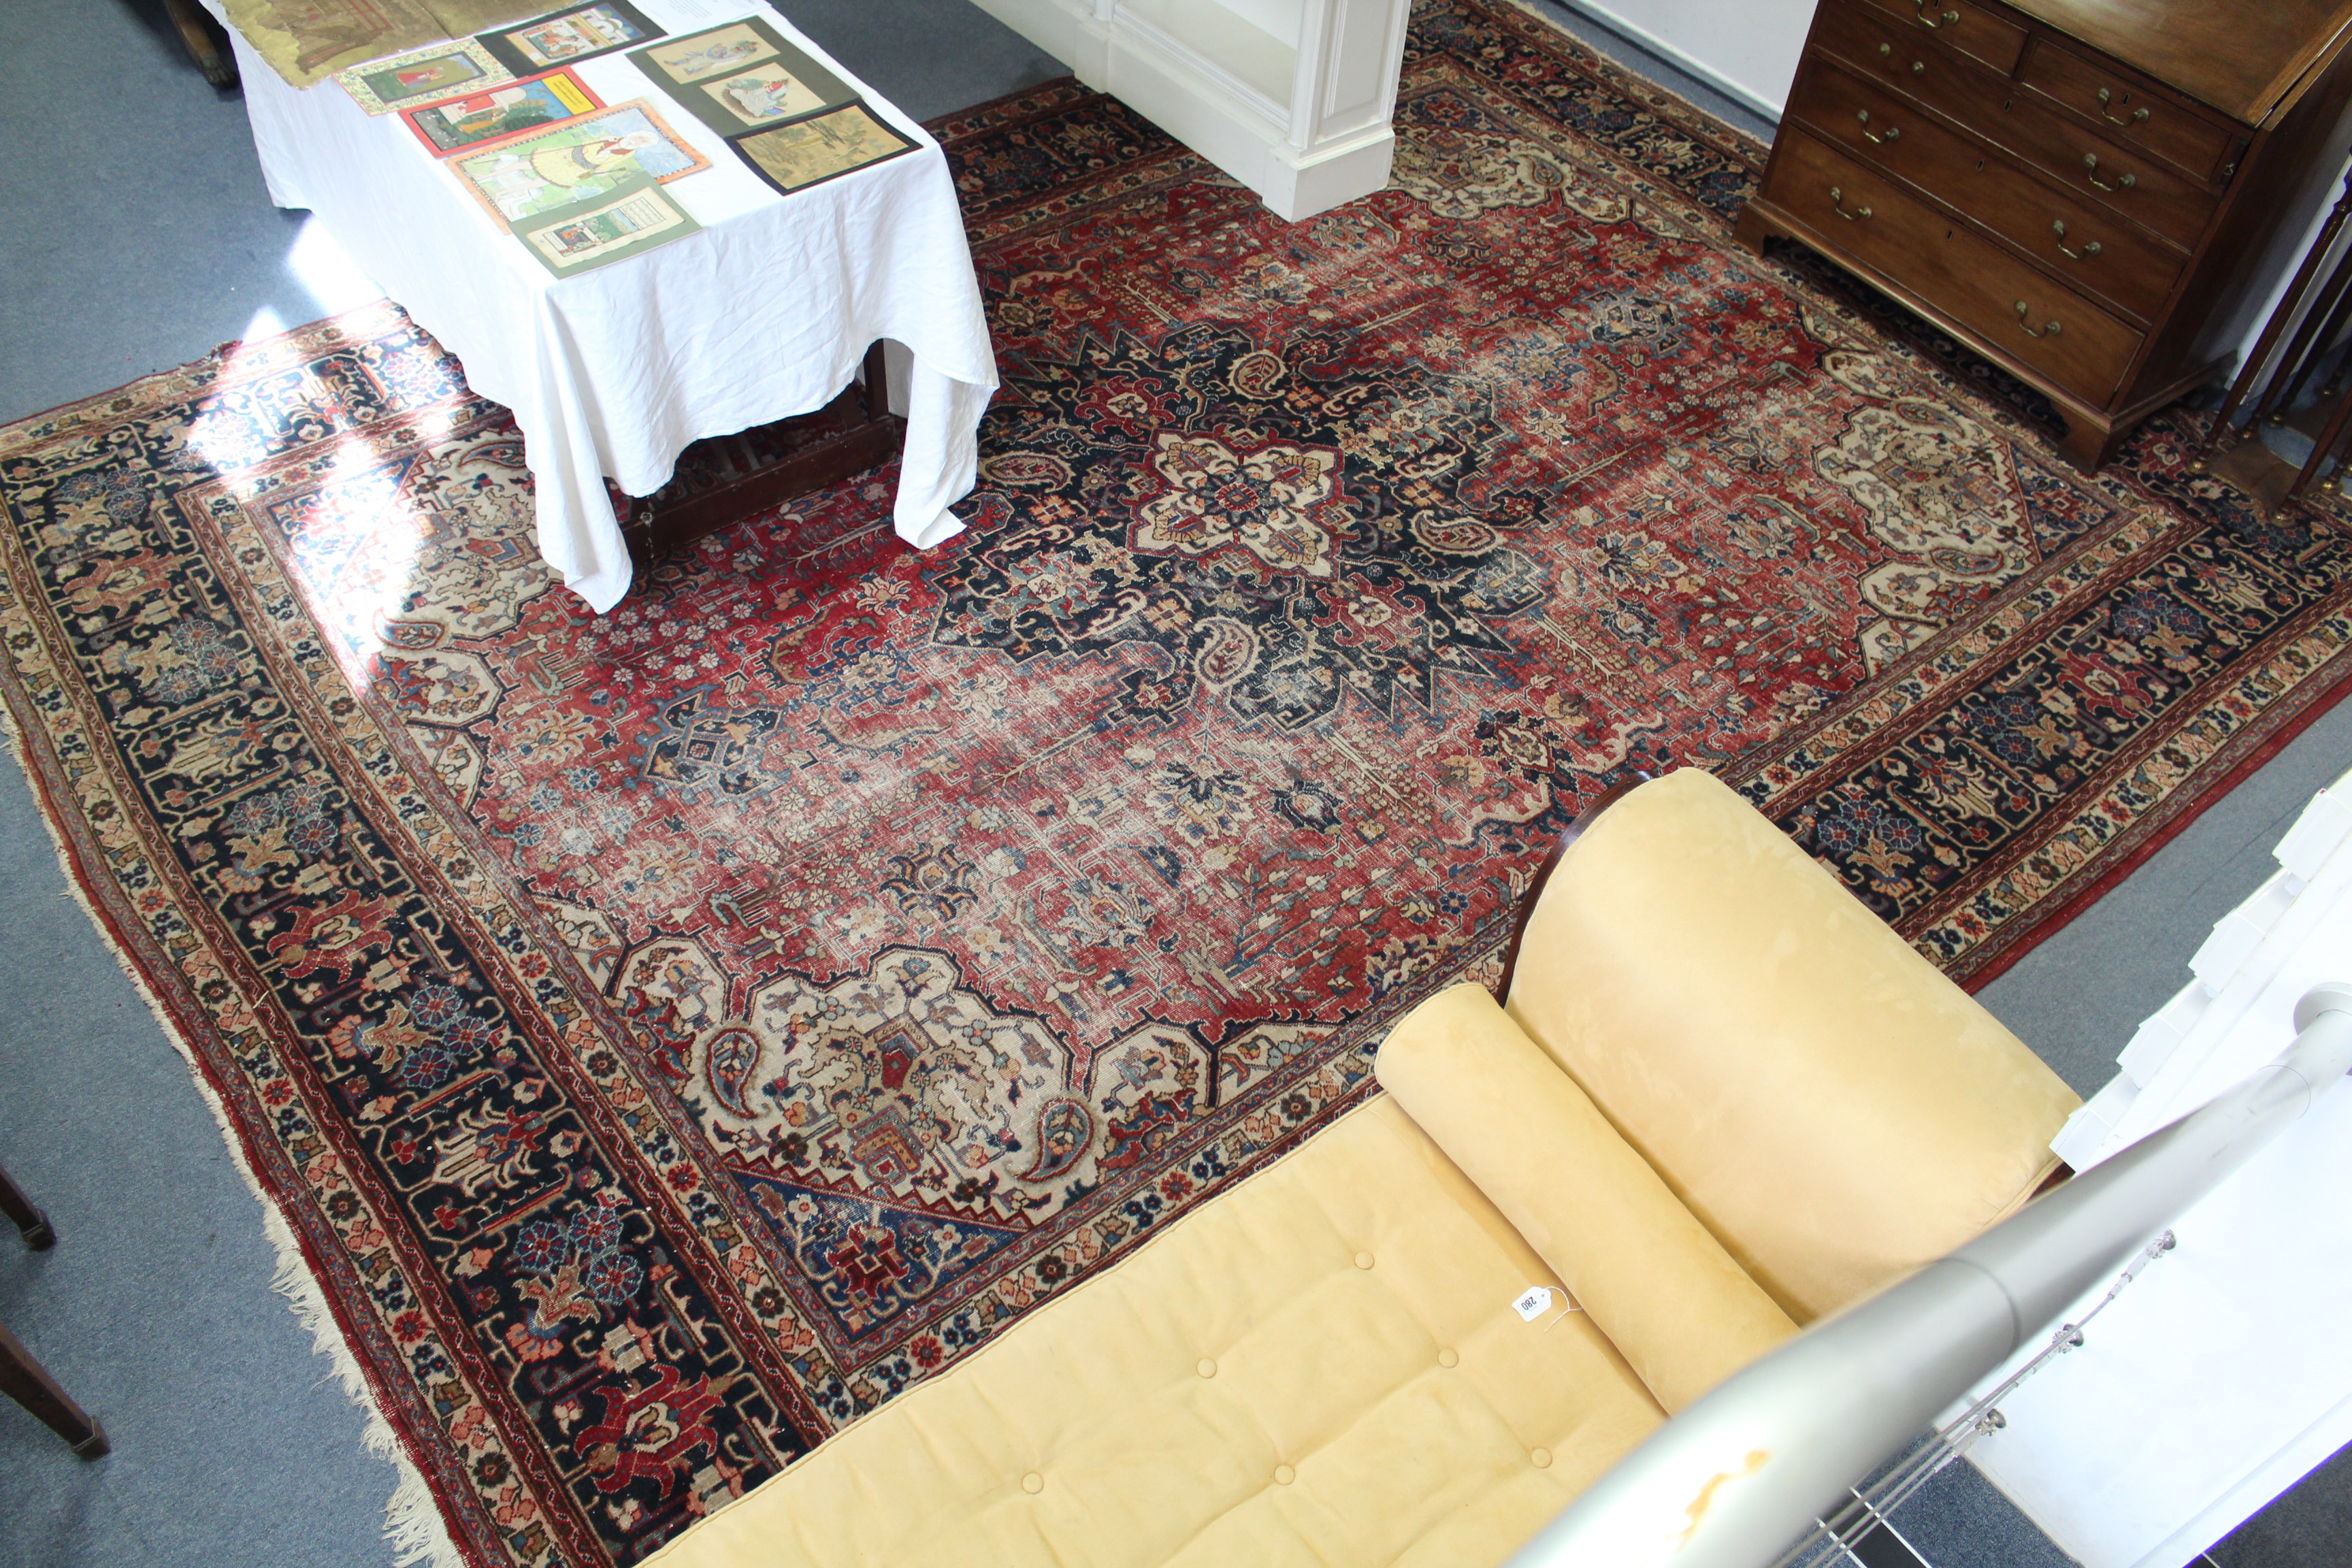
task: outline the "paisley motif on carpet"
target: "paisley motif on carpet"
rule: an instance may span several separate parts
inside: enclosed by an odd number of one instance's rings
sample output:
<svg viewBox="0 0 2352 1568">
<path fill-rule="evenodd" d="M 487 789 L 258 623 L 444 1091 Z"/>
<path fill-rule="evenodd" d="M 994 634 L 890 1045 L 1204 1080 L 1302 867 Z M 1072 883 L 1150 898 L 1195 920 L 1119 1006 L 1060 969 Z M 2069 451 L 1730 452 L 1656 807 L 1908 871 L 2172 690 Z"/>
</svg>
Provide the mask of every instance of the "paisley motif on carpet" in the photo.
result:
<svg viewBox="0 0 2352 1568">
<path fill-rule="evenodd" d="M 916 555 L 888 533 L 888 469 L 702 542 L 599 619 L 554 583 L 531 547 L 528 479 L 512 425 L 391 307 L 348 314 L 0 431 L 3 689 L 31 773 L 90 903 L 182 1036 L 470 1562 L 626 1563 L 1289 1149 L 1362 1096 L 1388 1020 L 1491 958 L 1524 878 L 1579 805 L 1633 771 L 1702 765 L 1732 780 L 1953 975 L 1986 975 L 2331 700 L 2348 674 L 2346 541 L 2316 510 L 2263 521 L 2219 483 L 2185 474 L 2182 418 L 2158 419 L 2097 479 L 2074 475 L 2029 426 L 1793 263 L 1746 256 L 1727 234 L 1763 151 L 1507 6 L 1432 0 L 1415 16 L 1392 189 L 1295 226 L 1109 100 L 1058 83 L 940 126 L 961 180 L 1004 373 L 963 538 Z"/>
</svg>

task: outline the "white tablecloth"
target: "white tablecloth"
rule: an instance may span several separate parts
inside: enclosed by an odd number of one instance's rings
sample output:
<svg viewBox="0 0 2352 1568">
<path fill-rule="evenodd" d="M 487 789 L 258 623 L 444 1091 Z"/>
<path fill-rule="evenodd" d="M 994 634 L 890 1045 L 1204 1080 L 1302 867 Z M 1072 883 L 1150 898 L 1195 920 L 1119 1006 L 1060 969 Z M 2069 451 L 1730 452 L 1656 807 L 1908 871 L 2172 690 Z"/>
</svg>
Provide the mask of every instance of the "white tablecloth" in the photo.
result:
<svg viewBox="0 0 2352 1568">
<path fill-rule="evenodd" d="M 310 209 L 356 263 L 463 362 L 470 387 L 513 411 L 536 483 L 539 549 L 570 585 L 601 613 L 623 598 L 632 569 L 601 476 L 635 496 L 660 489 L 687 444 L 820 408 L 847 384 L 871 342 L 893 339 L 911 351 L 905 448 L 893 521 L 901 539 L 925 549 L 961 531 L 948 507 L 971 490 L 976 473 L 976 427 L 998 378 L 953 184 L 939 145 L 768 7 L 749 0 L 635 0 L 648 17 L 678 34 L 756 13 L 860 91 L 876 112 L 919 142 L 918 151 L 783 198 L 766 187 L 713 132 L 664 95 L 621 51 L 572 68 L 607 103 L 647 98 L 675 132 L 712 163 L 664 187 L 704 228 L 652 252 L 569 279 L 555 279 L 428 154 L 397 113 L 367 117 L 332 80 L 299 92 L 236 37 L 246 102 L 264 175 L 278 205 Z"/>
</svg>

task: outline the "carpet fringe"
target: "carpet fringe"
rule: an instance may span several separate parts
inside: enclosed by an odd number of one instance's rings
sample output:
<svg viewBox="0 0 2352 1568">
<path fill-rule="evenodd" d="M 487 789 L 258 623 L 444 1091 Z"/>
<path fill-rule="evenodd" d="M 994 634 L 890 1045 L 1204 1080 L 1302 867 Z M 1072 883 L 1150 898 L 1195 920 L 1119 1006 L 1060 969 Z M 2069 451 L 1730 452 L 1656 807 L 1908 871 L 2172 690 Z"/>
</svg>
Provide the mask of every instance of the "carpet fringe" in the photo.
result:
<svg viewBox="0 0 2352 1568">
<path fill-rule="evenodd" d="M 269 1289 L 286 1299 L 299 1323 L 310 1336 L 314 1354 L 324 1355 L 344 1391 L 364 1415 L 362 1447 L 394 1467 L 397 1481 L 385 1507 L 382 1533 L 393 1549 L 393 1568 L 467 1568 L 467 1561 L 450 1536 L 431 1489 L 383 1411 L 280 1206 L 257 1179 L 223 1101 L 177 1025 L 135 962 L 116 940 L 80 883 L 68 837 L 27 755 L 28 742 L 6 706 L 0 704 L 0 735 L 25 778 L 60 867 L 64 893 L 87 914 L 99 940 L 116 961 L 173 1048 L 189 1068 L 192 1080 L 220 1131 L 233 1168 L 262 1210 L 262 1229 L 278 1258 Z"/>
<path fill-rule="evenodd" d="M 279 1206 L 257 1191 L 264 1204 L 264 1233 L 276 1249 L 278 1264 L 269 1287 L 287 1300 L 299 1325 L 310 1334 L 314 1353 L 327 1357 L 346 1394 L 367 1416 L 361 1445 L 396 1467 L 399 1480 L 386 1506 L 383 1534 L 393 1545 L 394 1568 L 466 1568 L 465 1560 L 450 1539 L 431 1490 L 374 1399 L 361 1365 L 331 1310 L 324 1290 L 304 1258 L 298 1240 Z"/>
</svg>

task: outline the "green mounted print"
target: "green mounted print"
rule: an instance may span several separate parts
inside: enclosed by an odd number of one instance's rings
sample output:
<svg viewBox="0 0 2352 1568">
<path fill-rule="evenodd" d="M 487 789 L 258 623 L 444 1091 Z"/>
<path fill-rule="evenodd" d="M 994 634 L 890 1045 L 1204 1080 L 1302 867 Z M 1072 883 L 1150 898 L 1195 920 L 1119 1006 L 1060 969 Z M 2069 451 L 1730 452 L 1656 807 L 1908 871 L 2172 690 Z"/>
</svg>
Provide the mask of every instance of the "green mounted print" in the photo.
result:
<svg viewBox="0 0 2352 1568">
<path fill-rule="evenodd" d="M 472 38 L 440 43 L 405 54 L 373 61 L 337 73 L 336 79 L 366 114 L 377 116 L 510 81 L 515 76 Z"/>
<path fill-rule="evenodd" d="M 516 224 L 513 231 L 538 261 L 558 277 L 568 277 L 633 257 L 695 232 L 701 226 L 656 181 L 638 177 L 603 195 Z"/>
</svg>

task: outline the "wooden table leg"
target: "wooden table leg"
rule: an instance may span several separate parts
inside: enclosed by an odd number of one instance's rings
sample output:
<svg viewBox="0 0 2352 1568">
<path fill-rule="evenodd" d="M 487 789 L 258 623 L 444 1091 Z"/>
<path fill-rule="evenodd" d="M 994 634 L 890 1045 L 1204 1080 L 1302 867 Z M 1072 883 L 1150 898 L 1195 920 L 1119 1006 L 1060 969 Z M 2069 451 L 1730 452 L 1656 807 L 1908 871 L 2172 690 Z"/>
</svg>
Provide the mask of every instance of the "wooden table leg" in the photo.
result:
<svg viewBox="0 0 2352 1568">
<path fill-rule="evenodd" d="M 681 456 L 670 481 L 651 498 L 627 498 L 606 479 L 635 571 L 643 576 L 660 556 L 758 511 L 837 483 L 895 456 L 902 444 L 904 421 L 889 413 L 890 389 L 884 344 L 877 339 L 865 354 L 863 383 L 845 387 L 824 409 L 733 435 L 695 442 Z"/>
<path fill-rule="evenodd" d="M 870 347 L 865 358 L 865 383 L 864 404 L 868 423 L 889 417 L 889 391 L 884 342 L 877 339 Z"/>
<path fill-rule="evenodd" d="M 0 1324 L 0 1390 L 26 1408 L 68 1442 L 77 1458 L 94 1458 L 107 1454 L 110 1447 L 101 1426 L 66 1394 L 5 1327 Z"/>
<path fill-rule="evenodd" d="M 223 47 L 224 40 L 216 37 L 211 19 L 194 0 L 163 0 L 165 10 L 179 31 L 189 54 L 210 85 L 222 88 L 236 85 L 237 78 L 232 55 Z"/>
<path fill-rule="evenodd" d="M 5 1169 L 0 1169 L 0 1213 L 17 1226 L 26 1245 L 34 1250 L 46 1250 L 54 1245 L 56 1238 L 54 1229 L 44 1212 L 35 1205 L 7 1174 Z"/>
</svg>

